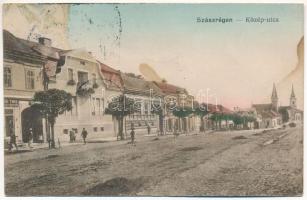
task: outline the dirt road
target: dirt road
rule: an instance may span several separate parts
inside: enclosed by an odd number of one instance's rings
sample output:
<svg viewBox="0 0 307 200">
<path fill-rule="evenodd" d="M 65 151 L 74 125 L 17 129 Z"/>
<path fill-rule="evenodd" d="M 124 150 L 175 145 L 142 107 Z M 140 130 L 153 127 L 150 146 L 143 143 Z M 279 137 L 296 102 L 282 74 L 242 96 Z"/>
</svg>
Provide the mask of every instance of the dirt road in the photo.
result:
<svg viewBox="0 0 307 200">
<path fill-rule="evenodd" d="M 292 196 L 302 194 L 303 186 L 302 172 L 303 168 L 303 134 L 302 127 L 256 133 L 252 131 L 220 132 L 204 134 L 181 136 L 176 139 L 170 136 L 138 138 L 136 146 L 129 145 L 127 141 L 102 143 L 90 143 L 86 145 L 76 145 L 54 150 L 41 150 L 29 153 L 5 156 L 5 187 L 6 195 L 13 196 L 36 196 L 40 195 L 47 196 L 112 195 L 153 195 L 158 196 L 162 195 L 183 196 L 195 195 L 199 196 L 226 195 L 249 195 L 253 196 L 262 195 L 288 195 Z"/>
</svg>

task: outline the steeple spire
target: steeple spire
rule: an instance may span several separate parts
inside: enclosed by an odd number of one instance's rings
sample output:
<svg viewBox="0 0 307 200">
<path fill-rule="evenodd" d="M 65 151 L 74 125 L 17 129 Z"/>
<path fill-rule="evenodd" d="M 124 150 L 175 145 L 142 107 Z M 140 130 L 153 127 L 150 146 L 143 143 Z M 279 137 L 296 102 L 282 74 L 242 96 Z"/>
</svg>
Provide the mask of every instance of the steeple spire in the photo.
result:
<svg viewBox="0 0 307 200">
<path fill-rule="evenodd" d="M 272 108 L 274 111 L 278 111 L 278 97 L 276 87 L 274 82 L 273 85 L 273 89 L 271 98 Z"/>
<path fill-rule="evenodd" d="M 295 95 L 294 91 L 293 84 L 292 85 L 291 98 L 293 98 L 294 97 L 295 99 Z"/>
<path fill-rule="evenodd" d="M 272 98 L 271 96 L 272 100 L 274 98 L 278 99 L 276 87 L 274 82 L 273 84 Z"/>
<path fill-rule="evenodd" d="M 290 97 L 290 105 L 292 108 L 296 108 L 296 97 L 295 96 L 293 84 L 292 85 L 292 89 Z"/>
</svg>

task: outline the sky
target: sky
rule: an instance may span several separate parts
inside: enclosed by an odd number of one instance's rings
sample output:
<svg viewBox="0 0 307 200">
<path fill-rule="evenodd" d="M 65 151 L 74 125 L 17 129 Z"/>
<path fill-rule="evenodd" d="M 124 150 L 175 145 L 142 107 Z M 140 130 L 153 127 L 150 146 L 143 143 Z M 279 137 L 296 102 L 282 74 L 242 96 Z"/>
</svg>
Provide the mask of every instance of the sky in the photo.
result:
<svg viewBox="0 0 307 200">
<path fill-rule="evenodd" d="M 230 108 L 235 106 L 248 107 L 253 103 L 264 103 L 269 102 L 273 85 L 281 80 L 295 68 L 297 64 L 296 47 L 303 34 L 303 5 L 295 4 L 139 4 L 49 4 L 29 5 L 25 6 L 17 5 L 5 7 L 4 27 L 20 37 L 27 37 L 36 32 L 38 36 L 42 35 L 51 38 L 55 46 L 62 48 L 84 48 L 92 53 L 101 61 L 121 71 L 139 74 L 139 64 L 146 63 L 155 69 L 157 73 L 169 83 L 184 87 L 193 95 L 197 97 L 201 93 L 206 95 L 209 90 L 209 101 L 215 103 L 216 97 L 218 102 Z M 196 23 L 197 17 L 208 18 L 222 17 L 233 18 L 234 23 Z M 279 23 L 245 23 L 245 17 L 274 17 L 279 19 Z M 281 102 L 287 103 L 289 96 L 279 96 Z M 290 94 L 291 85 L 287 85 L 285 89 L 289 89 Z"/>
<path fill-rule="evenodd" d="M 201 93 L 206 93 L 208 87 L 212 102 L 217 96 L 217 101 L 231 108 L 235 106 L 248 107 L 253 103 L 262 103 L 269 100 L 274 82 L 278 82 L 294 68 L 297 61 L 296 46 L 303 34 L 303 7 L 299 5 L 285 5 L 280 4 L 270 5 L 234 5 L 229 4 L 219 5 L 215 4 L 211 5 L 171 4 L 88 4 L 86 5 L 72 5 L 70 9 L 68 28 L 70 45 L 74 48 L 83 47 L 90 50 L 102 61 L 120 70 L 130 72 L 139 73 L 139 64 L 145 63 L 153 67 L 159 75 L 170 83 L 187 88 L 190 93 L 196 96 Z M 237 19 L 243 21 L 231 23 L 196 23 L 196 17 L 221 17 Z M 272 17 L 279 18 L 279 23 L 245 23 L 245 17 Z"/>
</svg>

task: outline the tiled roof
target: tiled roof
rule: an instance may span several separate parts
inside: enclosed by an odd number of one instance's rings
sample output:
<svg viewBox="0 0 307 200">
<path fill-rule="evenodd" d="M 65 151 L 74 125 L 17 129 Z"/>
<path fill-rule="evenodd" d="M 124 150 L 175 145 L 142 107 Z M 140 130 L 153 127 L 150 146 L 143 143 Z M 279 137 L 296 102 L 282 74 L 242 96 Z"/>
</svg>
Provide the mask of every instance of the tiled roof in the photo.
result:
<svg viewBox="0 0 307 200">
<path fill-rule="evenodd" d="M 253 104 L 252 107 L 256 109 L 257 113 L 258 112 L 266 110 L 272 110 L 272 104 Z"/>
<path fill-rule="evenodd" d="M 207 107 L 209 112 L 212 113 L 222 113 L 227 114 L 234 113 L 229 109 L 227 108 L 222 105 L 216 105 L 212 104 L 202 103 L 203 108 L 204 107 Z"/>
<path fill-rule="evenodd" d="M 120 73 L 122 78 L 125 90 L 131 93 L 147 94 L 147 96 L 150 92 L 150 89 L 152 89 L 154 94 L 158 95 L 162 95 L 162 93 L 160 89 L 153 84 L 151 83 L 153 82 L 145 81 L 144 79 L 140 78 L 132 77 L 126 74 L 122 73 Z"/>
<path fill-rule="evenodd" d="M 117 89 L 122 90 L 123 88 L 123 83 L 120 74 L 120 72 L 105 64 L 98 61 L 96 62 L 98 62 L 100 66 L 100 70 L 102 74 L 104 81 L 109 88 Z"/>
<path fill-rule="evenodd" d="M 3 45 L 4 51 L 8 51 L 19 52 L 24 54 L 28 54 L 34 56 L 40 56 L 39 53 L 33 50 L 30 45 L 26 44 L 28 43 L 24 40 L 16 37 L 14 35 L 6 30 L 3 30 Z"/>
<path fill-rule="evenodd" d="M 185 92 L 185 89 L 179 87 L 171 84 L 160 82 L 155 82 L 157 81 L 153 82 L 158 86 L 163 93 L 167 95 L 170 94 L 177 94 L 181 92 Z"/>
<path fill-rule="evenodd" d="M 102 72 L 107 72 L 112 73 L 119 74 L 121 73 L 117 70 L 116 70 L 109 66 L 105 64 L 98 61 L 100 65 L 100 68 Z"/>
<path fill-rule="evenodd" d="M 30 41 L 23 39 L 19 38 L 15 36 L 7 30 L 3 30 L 3 36 L 4 52 L 14 52 L 15 56 L 16 55 L 20 52 L 20 56 L 28 55 L 34 57 L 42 59 L 45 57 L 48 57 L 57 60 L 59 59 L 59 55 L 58 52 L 62 50 L 53 47 L 49 47 L 41 44 L 37 42 Z M 4 53 L 4 54 L 6 58 L 6 53 Z"/>
<path fill-rule="evenodd" d="M 259 113 L 263 118 L 271 118 L 278 117 L 281 115 L 278 113 L 273 111 L 273 110 L 269 110 L 267 111 L 263 111 Z"/>
</svg>

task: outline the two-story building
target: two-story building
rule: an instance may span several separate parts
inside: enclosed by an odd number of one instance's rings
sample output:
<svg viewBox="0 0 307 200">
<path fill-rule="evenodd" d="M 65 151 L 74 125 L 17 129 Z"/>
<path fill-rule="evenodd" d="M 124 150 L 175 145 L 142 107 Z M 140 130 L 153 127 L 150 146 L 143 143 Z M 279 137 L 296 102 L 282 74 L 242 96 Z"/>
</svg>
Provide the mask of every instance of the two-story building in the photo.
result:
<svg viewBox="0 0 307 200">
<path fill-rule="evenodd" d="M 69 141 L 69 131 L 74 130 L 78 139 L 81 139 L 81 133 L 83 128 L 87 129 L 89 139 L 104 138 L 110 138 L 114 137 L 114 130 L 112 120 L 110 121 L 109 116 L 104 115 L 104 111 L 106 106 L 106 85 L 101 75 L 101 69 L 100 64 L 92 55 L 92 54 L 83 49 L 75 49 L 60 52 L 61 59 L 65 61 L 56 77 L 56 80 L 49 82 L 49 88 L 60 88 L 73 95 L 73 100 L 72 104 L 74 109 L 61 115 L 57 119 L 55 126 L 55 139 L 60 139 L 60 141 Z"/>
<path fill-rule="evenodd" d="M 112 100 L 112 99 L 117 97 L 123 94 L 123 90 L 124 90 L 123 84 L 119 70 L 116 70 L 109 66 L 105 64 L 98 61 L 98 62 L 100 66 L 100 74 L 105 86 L 105 99 L 106 107 Z M 118 123 L 115 118 L 111 115 L 105 115 L 104 117 L 104 121 L 106 129 L 111 131 L 112 129 L 113 131 L 113 136 L 117 138 L 118 130 Z"/>
<path fill-rule="evenodd" d="M 50 75 L 52 71 L 56 71 L 57 65 L 57 61 L 59 57 L 55 48 L 49 48 L 47 51 L 43 46 L 43 44 L 32 42 L 17 37 L 5 30 L 3 31 L 4 51 L 4 101 L 5 125 L 5 136 L 8 137 L 12 134 L 17 135 L 17 143 L 28 142 L 29 129 L 33 129 L 33 143 L 42 142 L 46 141 L 46 129 L 43 117 L 38 110 L 36 110 L 30 107 L 33 96 L 35 92 L 44 90 L 44 80 L 43 82 L 44 71 Z M 44 38 L 39 38 L 42 43 Z"/>
</svg>

